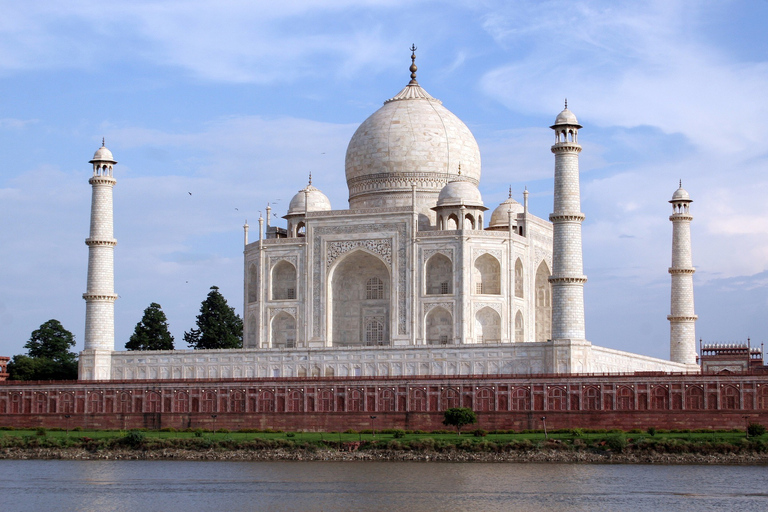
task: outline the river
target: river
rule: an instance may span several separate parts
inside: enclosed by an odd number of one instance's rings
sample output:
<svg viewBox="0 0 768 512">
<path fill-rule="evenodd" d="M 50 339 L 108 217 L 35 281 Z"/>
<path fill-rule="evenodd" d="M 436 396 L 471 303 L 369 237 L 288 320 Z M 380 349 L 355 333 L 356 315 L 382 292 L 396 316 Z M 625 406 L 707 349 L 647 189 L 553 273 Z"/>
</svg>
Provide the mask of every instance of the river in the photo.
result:
<svg viewBox="0 0 768 512">
<path fill-rule="evenodd" d="M 3 511 L 141 511 L 188 512 L 208 510 L 234 511 L 448 511 L 505 511 L 509 512 L 580 511 L 637 511 L 641 512 L 737 510 L 743 512 L 768 510 L 768 468 L 764 466 L 614 465 L 505 463 L 325 462 L 239 462 L 0 460 L 0 493 Z"/>
</svg>

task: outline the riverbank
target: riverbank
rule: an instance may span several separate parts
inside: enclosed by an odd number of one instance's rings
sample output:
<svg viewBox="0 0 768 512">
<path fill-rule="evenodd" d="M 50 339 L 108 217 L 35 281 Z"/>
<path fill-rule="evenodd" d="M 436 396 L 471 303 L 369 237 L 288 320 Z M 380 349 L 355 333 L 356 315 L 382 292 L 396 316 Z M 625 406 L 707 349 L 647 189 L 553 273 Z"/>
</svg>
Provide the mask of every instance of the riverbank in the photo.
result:
<svg viewBox="0 0 768 512">
<path fill-rule="evenodd" d="M 465 452 L 457 451 L 443 452 L 431 451 L 417 452 L 402 450 L 372 450 L 342 451 L 330 449 L 307 450 L 303 449 L 231 450 L 208 450 L 160 449 L 156 450 L 114 449 L 92 451 L 81 448 L 2 448 L 0 452 L 0 460 L 166 460 L 201 461 L 371 461 L 440 462 L 559 463 L 612 464 L 646 464 L 763 465 L 768 464 L 768 453 L 626 453 L 598 452 L 545 449 L 516 452 Z"/>
</svg>

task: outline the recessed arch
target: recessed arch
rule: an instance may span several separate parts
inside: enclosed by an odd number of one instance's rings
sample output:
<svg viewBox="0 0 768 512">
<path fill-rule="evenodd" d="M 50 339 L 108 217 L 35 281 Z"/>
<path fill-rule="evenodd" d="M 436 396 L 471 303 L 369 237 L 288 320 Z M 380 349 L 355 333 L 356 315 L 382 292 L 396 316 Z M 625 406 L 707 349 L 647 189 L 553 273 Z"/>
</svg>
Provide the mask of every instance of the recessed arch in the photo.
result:
<svg viewBox="0 0 768 512">
<path fill-rule="evenodd" d="M 286 260 L 281 260 L 272 268 L 272 300 L 291 300 L 296 299 L 296 285 L 297 281 L 296 276 L 297 275 L 295 266 Z"/>
<path fill-rule="evenodd" d="M 425 273 L 426 277 L 425 288 L 426 295 L 453 294 L 453 265 L 450 259 L 442 253 L 436 253 L 427 260 Z"/>
<path fill-rule="evenodd" d="M 521 343 L 525 341 L 524 332 L 524 326 L 522 312 L 518 311 L 515 316 L 515 343 Z"/>
<path fill-rule="evenodd" d="M 284 311 L 282 311 L 275 315 L 271 322 L 271 346 L 274 348 L 294 348 L 296 344 L 296 320 L 292 315 Z"/>
<path fill-rule="evenodd" d="M 522 261 L 518 257 L 515 263 L 514 280 L 515 297 L 522 298 L 524 297 L 524 271 Z"/>
<path fill-rule="evenodd" d="M 489 307 L 484 307 L 477 312 L 475 316 L 475 338 L 477 343 L 499 343 L 501 339 L 501 319 L 499 313 Z"/>
<path fill-rule="evenodd" d="M 250 263 L 248 270 L 248 302 L 254 302 L 258 301 L 258 269 L 255 263 Z"/>
<path fill-rule="evenodd" d="M 389 344 L 390 330 L 390 311 L 391 279 L 389 269 L 381 258 L 363 249 L 357 249 L 341 257 L 331 270 L 329 281 L 329 302 L 331 309 L 329 316 L 330 324 L 328 328 L 333 346 L 359 346 L 369 344 Z"/>
<path fill-rule="evenodd" d="M 447 309 L 438 306 L 429 311 L 425 318 L 425 329 L 426 341 L 428 345 L 452 344 L 454 340 L 453 327 L 453 316 Z"/>
<path fill-rule="evenodd" d="M 537 269 L 535 277 L 535 288 L 536 298 L 535 313 L 536 331 L 535 341 L 540 342 L 551 339 L 551 318 L 552 314 L 551 299 L 551 286 L 548 279 L 550 275 L 550 271 L 545 261 L 542 261 Z"/>
<path fill-rule="evenodd" d="M 501 267 L 499 261 L 490 254 L 486 253 L 476 258 L 473 269 L 473 281 L 475 294 L 490 294 L 497 295 L 501 293 Z"/>
</svg>

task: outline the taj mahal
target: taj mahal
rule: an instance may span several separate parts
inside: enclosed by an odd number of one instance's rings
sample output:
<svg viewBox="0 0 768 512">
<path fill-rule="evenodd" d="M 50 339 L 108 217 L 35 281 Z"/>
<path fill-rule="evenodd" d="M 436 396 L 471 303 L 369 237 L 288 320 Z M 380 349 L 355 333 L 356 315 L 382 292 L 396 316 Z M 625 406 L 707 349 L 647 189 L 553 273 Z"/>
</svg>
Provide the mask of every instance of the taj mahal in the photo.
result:
<svg viewBox="0 0 768 512">
<path fill-rule="evenodd" d="M 202 379 L 304 377 L 376 377 L 624 373 L 640 371 L 698 372 L 696 345 L 690 229 L 690 199 L 682 185 L 671 195 L 672 238 L 670 332 L 670 361 L 592 345 L 585 329 L 583 288 L 588 278 L 583 274 L 579 169 L 579 122 L 566 105 L 553 122 L 554 200 L 548 220 L 529 213 L 527 190 L 519 202 L 511 195 L 499 205 L 485 205 L 478 187 L 482 174 L 479 145 L 466 125 L 418 83 L 413 52 L 408 83 L 361 124 L 347 146 L 345 170 L 349 196 L 348 209 L 330 203 L 317 176 L 294 195 L 280 225 L 273 225 L 271 211 L 258 220 L 257 234 L 244 225 L 243 348 L 226 350 L 116 351 L 114 336 L 114 246 L 112 198 L 116 160 L 104 145 L 92 156 L 92 197 L 86 301 L 85 349 L 80 353 L 80 380 Z"/>
</svg>

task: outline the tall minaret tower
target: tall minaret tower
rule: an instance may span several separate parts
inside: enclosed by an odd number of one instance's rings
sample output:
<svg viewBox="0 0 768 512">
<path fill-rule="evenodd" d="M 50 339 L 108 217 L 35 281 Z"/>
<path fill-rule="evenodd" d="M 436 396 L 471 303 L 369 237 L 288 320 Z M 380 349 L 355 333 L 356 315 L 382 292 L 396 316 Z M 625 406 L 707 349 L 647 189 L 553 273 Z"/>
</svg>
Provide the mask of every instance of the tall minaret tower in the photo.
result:
<svg viewBox="0 0 768 512">
<path fill-rule="evenodd" d="M 555 123 L 551 127 L 555 132 L 555 144 L 550 148 L 555 158 L 554 203 L 553 213 L 548 217 L 553 224 L 553 263 L 552 274 L 549 280 L 552 287 L 552 341 L 557 342 L 586 341 L 585 333 L 583 287 L 588 278 L 583 274 L 581 225 L 585 217 L 580 208 L 579 168 L 578 157 L 582 148 L 578 143 L 578 129 L 582 128 L 578 123 L 576 116 L 568 110 L 566 101 L 565 108 L 557 117 Z M 562 368 L 554 367 L 555 371 L 576 371 L 576 368 Z"/>
<path fill-rule="evenodd" d="M 89 181 L 92 187 L 92 197 L 90 227 L 90 236 L 84 241 L 89 249 L 87 289 L 83 296 L 86 302 L 86 317 L 84 349 L 80 356 L 79 371 L 79 380 L 109 380 L 111 372 L 111 353 L 114 349 L 114 303 L 118 296 L 114 292 L 114 248 L 117 242 L 113 237 L 113 186 L 117 183 L 113 176 L 113 167 L 116 163 L 111 152 L 105 147 L 103 143 L 89 163 L 93 164 L 93 174 Z"/>
<path fill-rule="evenodd" d="M 695 324 L 697 317 L 694 312 L 693 275 L 695 271 L 692 265 L 690 225 L 693 218 L 689 211 L 689 206 L 692 201 L 687 191 L 683 189 L 680 181 L 680 185 L 669 202 L 673 205 L 673 214 L 668 218 L 673 224 L 672 251 L 672 264 L 669 270 L 671 277 L 671 312 L 667 318 L 670 322 L 670 361 L 696 365 L 696 347 Z"/>
</svg>

